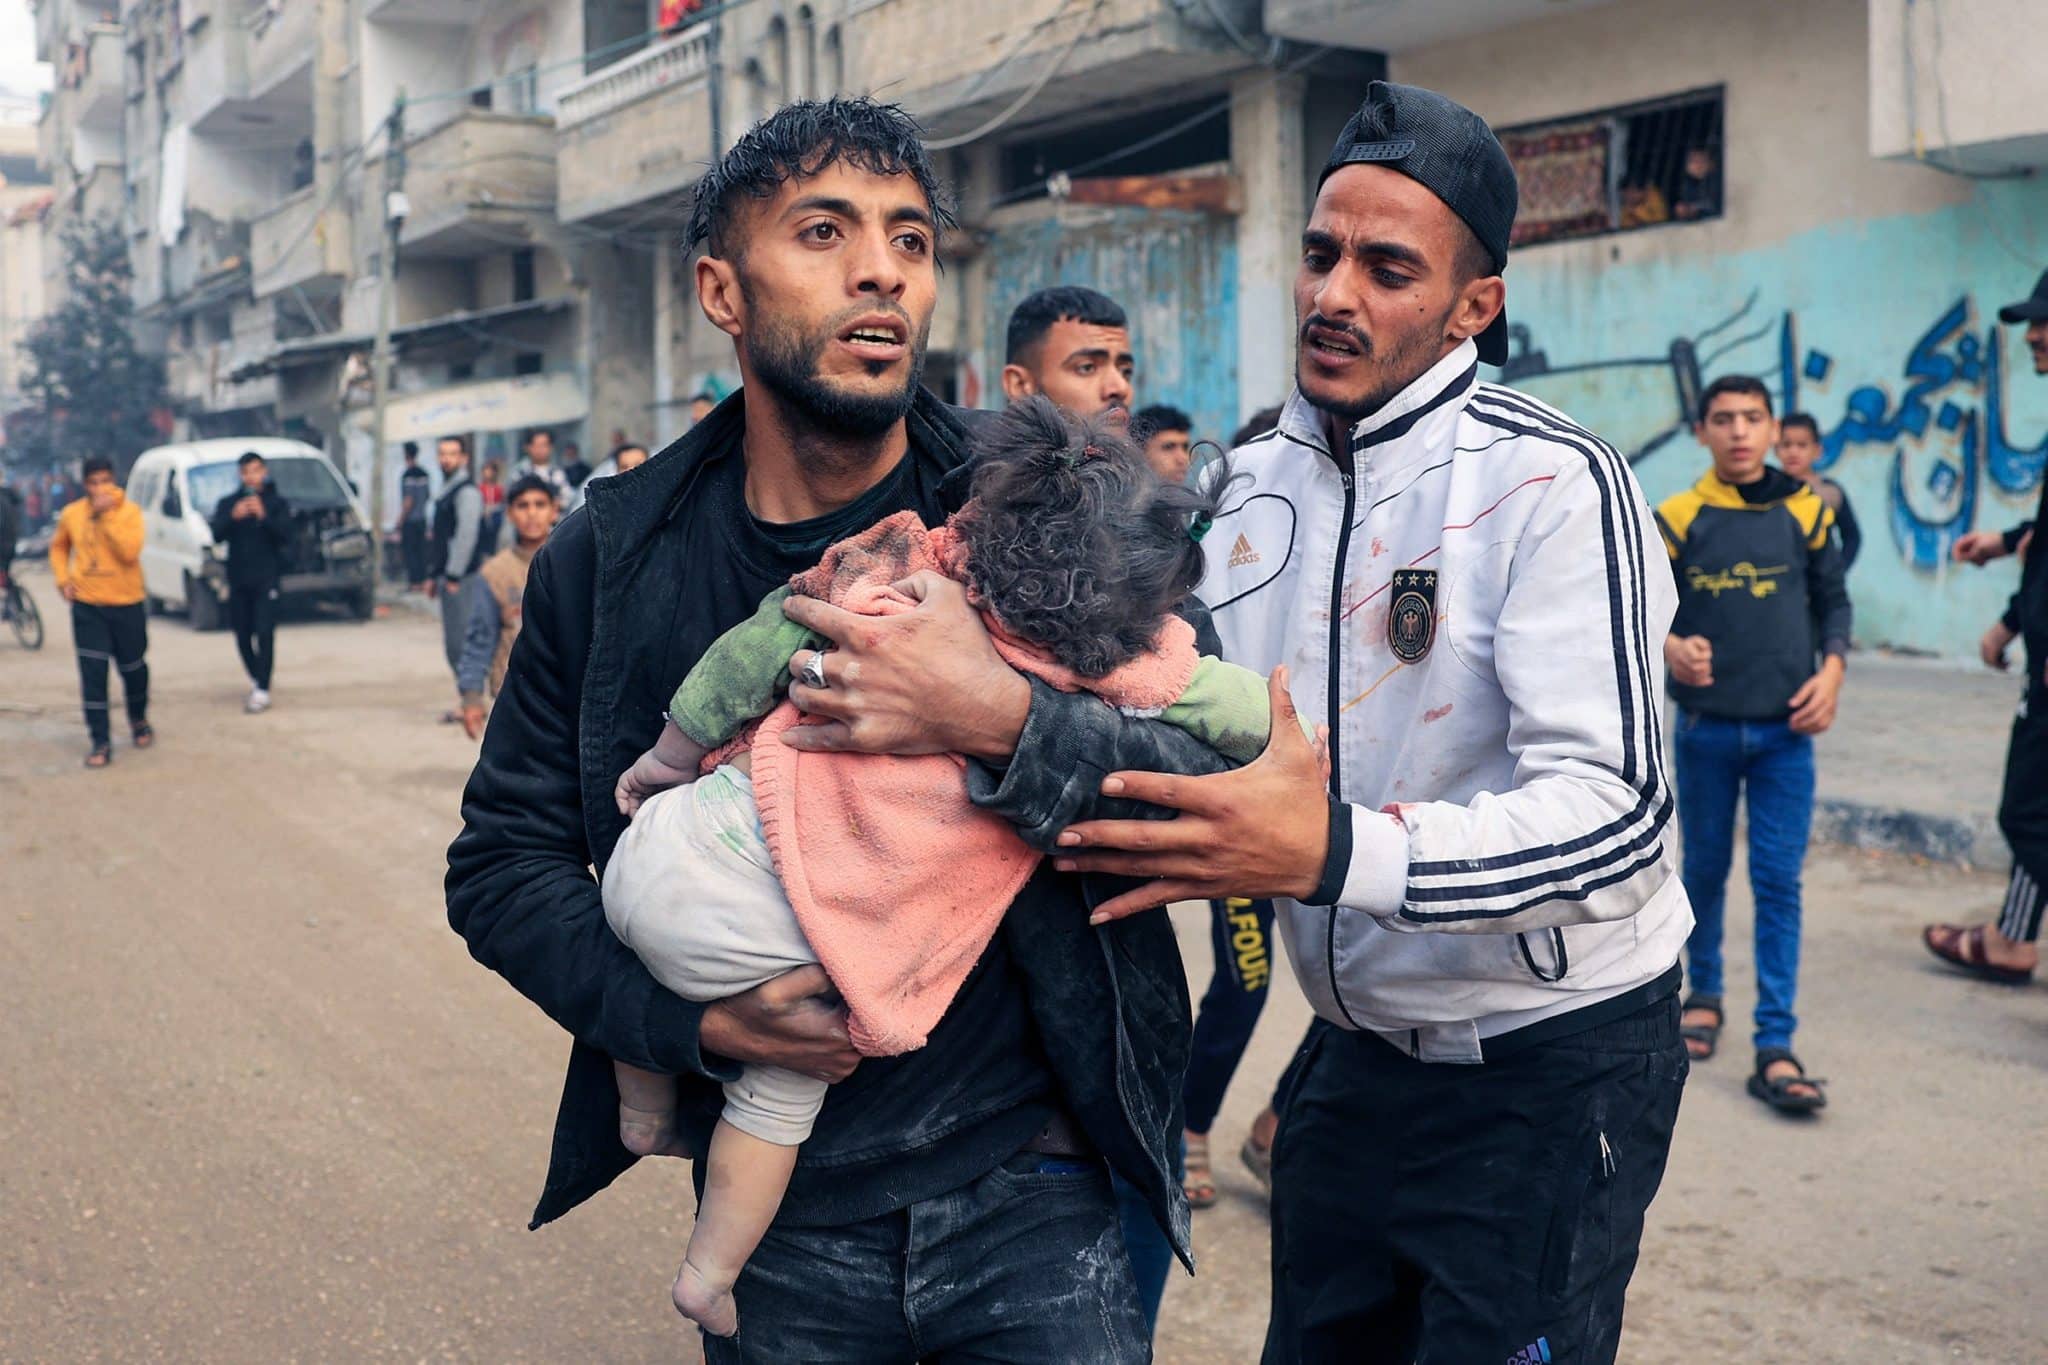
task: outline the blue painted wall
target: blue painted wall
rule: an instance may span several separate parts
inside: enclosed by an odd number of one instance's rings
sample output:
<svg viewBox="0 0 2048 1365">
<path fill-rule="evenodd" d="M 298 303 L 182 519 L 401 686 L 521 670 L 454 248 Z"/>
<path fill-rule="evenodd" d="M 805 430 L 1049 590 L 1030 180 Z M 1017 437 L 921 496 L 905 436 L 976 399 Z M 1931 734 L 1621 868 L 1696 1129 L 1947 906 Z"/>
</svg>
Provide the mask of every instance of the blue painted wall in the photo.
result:
<svg viewBox="0 0 2048 1365">
<path fill-rule="evenodd" d="M 1226 443 L 1237 424 L 1237 262 L 1234 223 L 1230 218 L 1182 212 L 1108 208 L 1066 221 L 1049 220 L 997 230 L 988 251 L 991 268 L 983 357 L 987 404 L 1001 403 L 1000 379 L 1008 318 L 1016 303 L 1033 291 L 1060 283 L 1094 287 L 1120 302 L 1131 318 L 1137 365 L 1136 404 L 1171 403 L 1195 419 L 1195 436 Z"/>
<path fill-rule="evenodd" d="M 1968 529 L 2004 528 L 2033 514 L 2048 453 L 2048 377 L 2036 376 L 2018 330 L 1997 325 L 1996 308 L 2028 293 L 2048 258 L 2048 186 L 1986 183 L 1964 204 L 1931 213 L 1836 224 L 1764 249 L 1716 257 L 1687 253 L 1682 226 L 1652 230 L 1670 236 L 1672 250 L 1651 261 L 1595 265 L 1584 247 L 1529 248 L 1512 256 L 1506 278 L 1518 353 L 1502 373 L 1506 381 L 1560 407 L 1628 453 L 1653 502 L 1691 483 L 1708 463 L 1681 410 L 1705 381 L 1737 371 L 1762 377 L 1781 407 L 1811 411 L 1822 425 L 1828 474 L 1846 487 L 1864 531 L 1864 546 L 1851 578 L 1860 642 L 1974 657 L 1976 640 L 2001 610 L 2018 577 L 2012 559 L 1982 570 L 1952 565 L 1948 547 Z"/>
</svg>

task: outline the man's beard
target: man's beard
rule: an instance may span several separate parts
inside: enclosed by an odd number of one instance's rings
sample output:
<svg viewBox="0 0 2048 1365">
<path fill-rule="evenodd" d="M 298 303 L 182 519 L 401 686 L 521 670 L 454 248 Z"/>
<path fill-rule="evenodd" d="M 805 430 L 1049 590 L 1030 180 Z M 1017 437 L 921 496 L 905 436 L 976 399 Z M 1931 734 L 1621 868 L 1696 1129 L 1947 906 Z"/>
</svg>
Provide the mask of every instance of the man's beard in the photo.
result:
<svg viewBox="0 0 2048 1365">
<path fill-rule="evenodd" d="M 1378 358 L 1374 341 L 1361 330 L 1314 315 L 1302 323 L 1297 332 L 1297 385 L 1315 408 L 1351 424 L 1372 416 L 1440 359 L 1434 350 L 1443 337 L 1450 313 L 1448 309 L 1441 318 L 1394 338 L 1376 369 L 1382 379 L 1362 394 L 1348 399 L 1310 395 L 1302 381 L 1300 351 L 1307 346 L 1306 331 L 1311 322 L 1346 334 L 1360 349 L 1361 360 L 1371 361 Z"/>
<path fill-rule="evenodd" d="M 910 370 L 900 391 L 850 392 L 835 388 L 819 374 L 819 361 L 840 330 L 839 323 L 828 323 L 808 337 L 794 325 L 778 324 L 751 309 L 760 324 L 744 334 L 744 346 L 754 375 L 793 411 L 791 415 L 820 435 L 870 440 L 882 435 L 908 414 L 921 379 L 928 337 L 922 330 L 910 338 Z M 879 374 L 887 365 L 870 363 L 870 373 Z M 858 311 L 873 313 L 872 306 Z"/>
</svg>

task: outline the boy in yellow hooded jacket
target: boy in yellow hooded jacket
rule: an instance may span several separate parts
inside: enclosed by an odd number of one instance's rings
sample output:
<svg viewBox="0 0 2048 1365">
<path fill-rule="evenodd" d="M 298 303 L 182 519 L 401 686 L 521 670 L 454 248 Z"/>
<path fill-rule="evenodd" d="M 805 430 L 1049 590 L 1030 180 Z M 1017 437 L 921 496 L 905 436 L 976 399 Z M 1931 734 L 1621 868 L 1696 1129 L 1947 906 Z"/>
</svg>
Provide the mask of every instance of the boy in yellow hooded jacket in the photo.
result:
<svg viewBox="0 0 2048 1365">
<path fill-rule="evenodd" d="M 111 462 L 94 457 L 83 464 L 85 496 L 62 509 L 49 551 L 56 588 L 71 605 L 74 642 L 79 664 L 84 713 L 92 743 L 85 766 L 103 769 L 111 760 L 108 687 L 108 663 L 121 674 L 131 731 L 136 747 L 147 749 L 155 737 L 147 719 L 147 616 L 140 558 L 144 537 L 144 515 L 115 482 Z"/>
</svg>

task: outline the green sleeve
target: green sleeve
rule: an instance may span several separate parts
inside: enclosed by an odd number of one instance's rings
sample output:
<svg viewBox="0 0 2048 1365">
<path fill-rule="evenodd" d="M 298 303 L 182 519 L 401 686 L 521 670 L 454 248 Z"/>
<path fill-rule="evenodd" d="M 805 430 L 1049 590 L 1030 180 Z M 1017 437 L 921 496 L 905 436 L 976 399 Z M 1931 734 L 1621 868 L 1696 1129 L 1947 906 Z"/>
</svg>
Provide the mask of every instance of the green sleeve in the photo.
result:
<svg viewBox="0 0 2048 1365">
<path fill-rule="evenodd" d="M 798 650 L 815 644 L 808 629 L 786 618 L 780 607 L 791 591 L 785 585 L 767 596 L 753 616 L 725 632 L 706 650 L 678 688 L 670 705 L 670 716 L 687 737 L 712 749 L 731 739 L 746 722 L 757 719 L 773 708 L 785 691 L 789 659 Z"/>
<path fill-rule="evenodd" d="M 1185 730 L 1237 764 L 1245 764 L 1256 758 L 1266 748 L 1271 728 L 1270 698 L 1267 679 L 1248 669 L 1204 655 L 1181 699 L 1165 710 L 1159 719 Z"/>
</svg>

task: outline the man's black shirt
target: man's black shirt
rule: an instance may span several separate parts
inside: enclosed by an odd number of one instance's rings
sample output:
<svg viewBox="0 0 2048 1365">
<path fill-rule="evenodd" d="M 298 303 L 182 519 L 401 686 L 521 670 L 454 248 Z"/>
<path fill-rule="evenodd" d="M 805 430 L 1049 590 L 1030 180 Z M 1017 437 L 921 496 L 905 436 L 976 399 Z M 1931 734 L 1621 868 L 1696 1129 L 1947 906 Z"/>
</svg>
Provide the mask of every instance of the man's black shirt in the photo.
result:
<svg viewBox="0 0 2048 1365">
<path fill-rule="evenodd" d="M 285 569 L 284 552 L 291 533 L 288 505 L 273 483 L 266 481 L 260 490 L 264 516 L 237 519 L 232 516 L 234 506 L 249 495 L 247 488 L 239 488 L 219 499 L 210 521 L 214 539 L 227 548 L 227 574 L 230 585 L 239 588 L 269 588 L 277 585 Z"/>
<path fill-rule="evenodd" d="M 813 1135 L 801 1148 L 798 1167 L 778 1219 L 784 1223 L 834 1225 L 868 1218 L 960 1186 L 990 1169 L 1033 1136 L 1049 1117 L 1055 1087 L 1029 1014 L 1026 996 L 1001 936 L 996 936 L 922 1049 L 898 1057 L 865 1059 L 848 1079 L 830 1088 Z M 745 465 L 737 443 L 712 454 L 676 519 L 683 581 L 697 586 L 678 607 L 668 663 L 653 676 L 680 678 L 718 635 L 754 614 L 762 598 L 817 563 L 827 547 L 898 511 L 915 510 L 932 527 L 944 519 L 938 466 L 912 453 L 855 501 L 825 516 L 796 523 L 766 523 L 751 515 L 744 498 Z M 721 1106 L 718 1091 L 696 1090 L 684 1123 L 697 1150 L 703 1150 Z"/>
</svg>

